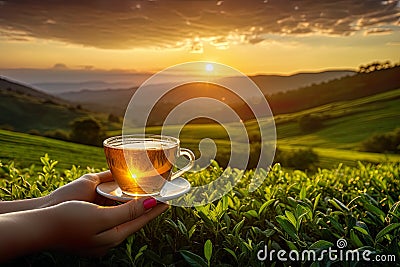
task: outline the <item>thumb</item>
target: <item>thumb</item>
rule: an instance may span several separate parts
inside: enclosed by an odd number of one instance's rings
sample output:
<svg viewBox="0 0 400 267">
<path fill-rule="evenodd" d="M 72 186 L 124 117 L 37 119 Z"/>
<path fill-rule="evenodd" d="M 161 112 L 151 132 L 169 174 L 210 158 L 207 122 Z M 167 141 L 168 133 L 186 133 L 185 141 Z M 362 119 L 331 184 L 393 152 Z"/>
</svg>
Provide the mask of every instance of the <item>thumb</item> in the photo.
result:
<svg viewBox="0 0 400 267">
<path fill-rule="evenodd" d="M 98 183 L 100 183 L 109 182 L 114 180 L 110 170 L 106 170 L 108 171 L 101 172 L 94 174 L 96 175 L 98 179 Z"/>
</svg>

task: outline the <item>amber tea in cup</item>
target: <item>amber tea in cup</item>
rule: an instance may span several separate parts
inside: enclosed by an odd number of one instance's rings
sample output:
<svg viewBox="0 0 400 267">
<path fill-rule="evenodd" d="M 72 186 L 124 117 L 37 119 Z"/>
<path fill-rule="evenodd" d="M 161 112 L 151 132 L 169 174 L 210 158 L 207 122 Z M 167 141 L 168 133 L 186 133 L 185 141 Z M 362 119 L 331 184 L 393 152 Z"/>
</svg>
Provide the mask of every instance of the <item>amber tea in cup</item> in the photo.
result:
<svg viewBox="0 0 400 267">
<path fill-rule="evenodd" d="M 125 135 L 107 138 L 103 143 L 105 153 L 108 165 L 115 179 L 123 193 L 133 196 L 150 196 L 159 194 L 166 181 L 176 178 L 193 167 L 195 158 L 193 152 L 184 148 L 180 148 L 180 144 L 179 139 L 167 136 L 147 135 Z M 181 156 L 185 156 L 189 158 L 189 162 L 185 167 L 174 173 L 172 171 L 177 158 Z"/>
</svg>

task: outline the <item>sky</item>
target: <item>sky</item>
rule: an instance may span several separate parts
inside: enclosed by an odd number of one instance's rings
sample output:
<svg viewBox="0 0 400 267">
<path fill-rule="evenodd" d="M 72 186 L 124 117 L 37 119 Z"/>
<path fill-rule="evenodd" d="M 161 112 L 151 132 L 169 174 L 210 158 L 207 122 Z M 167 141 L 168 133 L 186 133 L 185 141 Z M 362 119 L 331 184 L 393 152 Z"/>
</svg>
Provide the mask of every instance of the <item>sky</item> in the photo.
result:
<svg viewBox="0 0 400 267">
<path fill-rule="evenodd" d="M 155 0 L 141 1 L 75 0 L 65 1 L 53 0 L 31 1 L 0 1 L 0 75 L 6 76 L 32 83 L 62 81 L 107 80 L 113 82 L 121 81 L 132 74 L 153 73 L 176 64 L 199 60 L 217 62 L 231 66 L 246 74 L 291 74 L 299 72 L 332 69 L 356 69 L 359 65 L 377 61 L 389 60 L 393 63 L 400 61 L 400 0 L 379 1 L 375 0 L 267 0 L 185 1 Z"/>
</svg>

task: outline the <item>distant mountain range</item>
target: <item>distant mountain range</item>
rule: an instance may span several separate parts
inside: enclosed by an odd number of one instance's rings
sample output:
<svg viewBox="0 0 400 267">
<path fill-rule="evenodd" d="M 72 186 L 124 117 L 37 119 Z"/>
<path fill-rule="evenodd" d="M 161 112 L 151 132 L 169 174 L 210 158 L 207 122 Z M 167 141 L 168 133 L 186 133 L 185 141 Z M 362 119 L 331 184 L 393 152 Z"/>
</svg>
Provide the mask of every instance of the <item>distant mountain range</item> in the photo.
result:
<svg viewBox="0 0 400 267">
<path fill-rule="evenodd" d="M 55 95 L 64 93 L 69 92 L 77 92 L 87 90 L 102 90 L 122 88 L 131 88 L 132 84 L 128 82 L 115 82 L 93 81 L 87 81 L 85 82 L 57 82 L 35 83 L 31 85 L 36 88 L 40 88 L 40 90 L 50 94 L 54 94 Z"/>
<path fill-rule="evenodd" d="M 106 113 L 112 113 L 116 115 L 123 115 L 130 100 L 137 88 L 127 89 L 88 90 L 65 93 L 55 96 L 47 94 L 29 86 L 8 79 L 0 76 L 0 127 L 20 131 L 38 130 L 42 133 L 49 130 L 62 129 L 69 129 L 71 121 L 84 117 L 93 116 L 107 120 Z M 400 66 L 396 66 L 389 69 L 379 70 L 368 73 L 356 73 L 348 71 L 336 72 L 327 72 L 311 74 L 300 74 L 289 76 L 259 76 L 251 77 L 258 85 L 266 96 L 274 115 L 299 111 L 337 101 L 344 101 L 400 88 Z M 215 85 L 206 87 L 201 83 L 192 83 L 172 90 L 155 105 L 148 120 L 150 126 L 160 124 L 173 108 L 184 101 L 193 98 L 207 96 L 228 104 L 244 120 L 251 119 L 252 115 L 249 109 L 236 95 L 225 88 Z M 227 113 L 215 106 L 203 106 L 197 104 L 186 107 L 182 112 L 186 115 L 194 115 L 198 114 L 207 115 L 218 114 L 223 116 Z M 158 94 L 157 90 L 167 85 L 160 84 L 159 87 L 151 88 L 153 94 Z M 148 116 L 141 111 L 139 106 L 139 112 L 135 113 L 135 117 Z M 141 106 L 145 107 L 152 104 L 143 99 Z M 239 82 L 233 78 L 228 82 Z"/>
<path fill-rule="evenodd" d="M 137 88 L 121 89 L 110 88 L 101 90 L 87 89 L 90 83 L 82 85 L 85 90 L 60 93 L 56 95 L 61 98 L 72 102 L 79 103 L 86 108 L 97 111 L 113 113 L 117 115 L 123 115 L 130 100 Z M 269 95 L 281 92 L 289 91 L 314 84 L 325 82 L 347 76 L 355 75 L 355 71 L 343 70 L 338 70 L 334 71 L 326 71 L 315 73 L 300 73 L 288 76 L 278 75 L 262 75 L 250 76 L 250 77 L 260 89 L 264 95 Z M 226 84 L 240 84 L 243 79 L 239 77 L 230 77 L 223 80 Z M 216 91 L 213 91 L 210 95 L 210 97 L 215 97 Z M 155 103 L 142 102 L 143 105 L 151 105 Z M 174 101 L 170 99 L 162 100 L 169 103 Z M 168 83 L 164 85 L 160 85 L 160 87 L 169 87 Z M 157 96 L 157 89 L 152 88 Z M 184 91 L 182 95 L 186 94 Z"/>
</svg>

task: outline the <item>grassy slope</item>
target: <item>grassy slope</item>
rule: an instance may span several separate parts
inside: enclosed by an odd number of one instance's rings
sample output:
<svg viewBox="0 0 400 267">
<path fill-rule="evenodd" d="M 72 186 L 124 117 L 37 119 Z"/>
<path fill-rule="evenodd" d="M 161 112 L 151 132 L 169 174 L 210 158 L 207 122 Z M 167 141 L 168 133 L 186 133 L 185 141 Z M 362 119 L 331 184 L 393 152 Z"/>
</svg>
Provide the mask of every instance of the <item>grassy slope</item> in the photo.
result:
<svg viewBox="0 0 400 267">
<path fill-rule="evenodd" d="M 71 122 L 77 119 L 87 117 L 92 117 L 103 123 L 105 128 L 112 129 L 117 129 L 121 124 L 108 122 L 108 114 L 98 113 L 80 109 L 68 103 L 59 103 L 52 99 L 52 96 L 48 96 L 49 99 L 19 92 L 4 90 L 0 89 L 0 128 L 10 128 L 19 132 L 26 132 L 35 129 L 42 133 L 47 132 L 45 131 L 60 129 L 65 131 L 69 131 Z M 36 93 L 40 92 L 32 91 Z"/>
<path fill-rule="evenodd" d="M 400 126 L 399 116 L 400 112 L 400 89 L 387 92 L 368 97 L 361 98 L 356 100 L 339 102 L 326 105 L 300 112 L 284 115 L 280 115 L 276 117 L 277 131 L 278 129 L 279 144 L 297 146 L 295 145 L 329 148 L 335 148 L 355 150 L 359 148 L 359 143 L 374 133 L 381 133 L 390 131 Z M 328 118 L 324 122 L 324 127 L 318 131 L 311 133 L 302 133 L 298 126 L 297 119 L 304 115 L 314 113 Z"/>
<path fill-rule="evenodd" d="M 42 100 L 28 96 L 15 94 L 5 94 L 4 92 L 0 92 L 0 108 L 2 111 L 0 117 L 0 124 L 7 124 L 12 126 L 16 131 L 27 131 L 33 129 L 43 131 L 55 129 L 68 129 L 68 123 L 76 118 L 84 116 L 84 112 L 70 108 L 70 109 L 65 106 L 48 103 L 44 103 Z"/>
<path fill-rule="evenodd" d="M 400 155 L 388 155 L 373 153 L 358 152 L 361 142 L 370 136 L 375 133 L 383 133 L 394 129 L 400 126 L 399 116 L 400 112 L 400 88 L 371 96 L 361 98 L 354 100 L 337 102 L 306 110 L 299 112 L 288 114 L 278 115 L 275 119 L 277 127 L 278 146 L 283 150 L 290 150 L 302 148 L 313 148 L 318 154 L 320 158 L 319 166 L 324 167 L 330 167 L 342 162 L 353 166 L 357 160 L 377 163 L 387 161 L 400 162 Z M 297 122 L 300 117 L 308 114 L 319 114 L 326 118 L 323 128 L 312 133 L 304 133 L 300 130 Z"/>
<path fill-rule="evenodd" d="M 49 154 L 50 158 L 58 160 L 60 168 L 65 168 L 69 169 L 73 165 L 84 167 L 88 166 L 98 168 L 102 168 L 107 166 L 102 148 L 95 147 L 66 142 L 43 137 L 30 135 L 26 134 L 0 130 L 0 145 L 1 149 L 0 156 L 1 161 L 6 162 L 10 160 L 15 160 L 16 164 L 24 167 L 32 164 L 41 165 L 40 161 L 40 157 L 47 153 Z"/>
<path fill-rule="evenodd" d="M 387 155 L 372 153 L 356 152 L 361 142 L 372 134 L 390 131 L 400 126 L 399 116 L 400 112 L 400 89 L 398 89 L 354 100 L 337 102 L 294 113 L 278 115 L 275 119 L 277 130 L 277 143 L 280 148 L 286 150 L 312 147 L 319 154 L 321 167 L 329 167 L 344 162 L 353 166 L 358 160 L 371 162 L 394 161 L 400 161 L 400 155 Z M 226 153 L 230 151 L 230 143 L 226 141 L 226 131 L 219 125 L 188 125 L 183 128 L 180 135 L 182 139 L 182 146 L 196 150 L 200 140 L 207 137 L 216 141 L 220 153 Z M 297 120 L 302 116 L 317 113 L 327 118 L 324 122 L 324 127 L 318 131 L 311 133 L 304 133 L 300 131 Z M 258 125 L 254 122 L 246 122 L 250 134 Z M 160 133 L 160 127 L 148 127 L 147 132 L 156 134 Z M 239 133 L 235 129 L 239 124 L 230 124 L 234 137 Z M 176 130 L 177 126 L 165 126 L 164 131 Z M 119 134 L 117 131 L 111 134 Z"/>
</svg>

